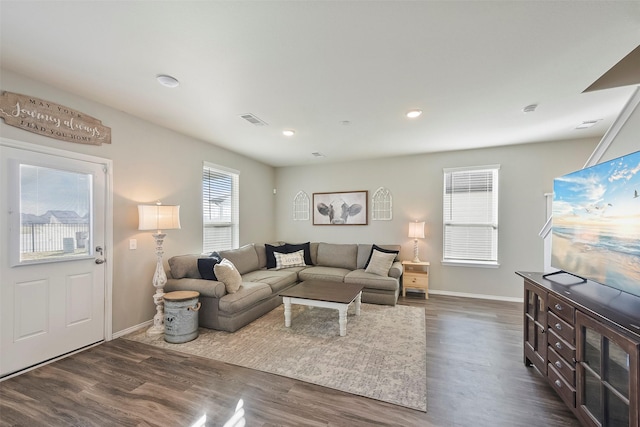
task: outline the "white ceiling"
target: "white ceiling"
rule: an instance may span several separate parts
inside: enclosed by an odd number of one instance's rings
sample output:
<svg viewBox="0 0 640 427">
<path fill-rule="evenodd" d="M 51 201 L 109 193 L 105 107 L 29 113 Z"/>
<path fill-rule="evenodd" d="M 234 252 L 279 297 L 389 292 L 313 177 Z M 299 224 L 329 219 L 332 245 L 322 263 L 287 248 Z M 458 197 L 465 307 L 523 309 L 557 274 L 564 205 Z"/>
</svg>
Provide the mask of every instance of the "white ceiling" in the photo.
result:
<svg viewBox="0 0 640 427">
<path fill-rule="evenodd" d="M 5 68 L 186 134 L 276 166 L 297 165 L 587 137 L 602 137 L 625 104 L 636 86 L 581 93 L 640 43 L 640 1 L 194 1 L 0 1 L 0 65 Z M 155 82 L 157 74 L 170 74 L 182 82 L 178 88 L 168 89 Z M 238 116 L 250 112 L 269 124 L 256 128 Z M 403 114 L 416 107 L 425 111 L 419 119 L 409 120 Z M 592 129 L 575 130 L 579 122 L 599 119 Z M 521 112 L 527 104 L 540 104 L 534 114 Z M 296 129 L 295 137 L 282 136 L 282 129 Z M 313 151 L 326 155 L 323 159 L 312 156 Z"/>
</svg>

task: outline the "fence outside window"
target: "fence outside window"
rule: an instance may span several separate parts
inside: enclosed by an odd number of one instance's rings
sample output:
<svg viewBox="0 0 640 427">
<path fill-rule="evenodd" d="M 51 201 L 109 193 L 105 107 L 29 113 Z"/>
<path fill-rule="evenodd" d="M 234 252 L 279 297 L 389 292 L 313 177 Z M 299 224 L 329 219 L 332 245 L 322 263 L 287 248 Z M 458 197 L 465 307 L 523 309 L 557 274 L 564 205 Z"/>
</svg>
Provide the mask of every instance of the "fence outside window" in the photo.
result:
<svg viewBox="0 0 640 427">
<path fill-rule="evenodd" d="M 38 223 L 23 223 L 21 227 L 20 238 L 20 254 L 32 254 L 48 252 L 62 252 L 67 253 L 78 252 L 87 253 L 89 246 L 89 223 L 73 223 L 69 224 L 53 223 L 40 224 Z"/>
</svg>

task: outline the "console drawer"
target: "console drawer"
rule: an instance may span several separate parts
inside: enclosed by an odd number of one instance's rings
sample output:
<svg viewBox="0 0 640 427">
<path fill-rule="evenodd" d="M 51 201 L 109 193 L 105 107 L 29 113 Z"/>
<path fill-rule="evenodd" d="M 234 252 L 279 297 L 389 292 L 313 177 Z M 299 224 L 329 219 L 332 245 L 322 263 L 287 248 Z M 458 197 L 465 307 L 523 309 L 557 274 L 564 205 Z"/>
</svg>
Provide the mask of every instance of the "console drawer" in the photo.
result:
<svg viewBox="0 0 640 427">
<path fill-rule="evenodd" d="M 548 364 L 548 380 L 552 386 L 570 408 L 575 408 L 576 397 L 576 393 L 575 388 L 568 384 L 562 376 L 557 372 L 552 364 Z"/>
<path fill-rule="evenodd" d="M 552 349 L 568 362 L 575 363 L 576 357 L 576 351 L 575 347 L 563 339 L 558 336 L 552 329 L 548 329 L 548 346 Z"/>
<path fill-rule="evenodd" d="M 548 327 L 565 340 L 571 344 L 575 346 L 575 328 L 564 320 L 560 318 L 552 312 L 548 312 Z"/>
<path fill-rule="evenodd" d="M 552 348 L 548 348 L 547 355 L 549 364 L 553 366 L 562 376 L 569 384 L 575 387 L 576 381 L 576 373 L 575 364 L 568 362 L 557 354 Z"/>
<path fill-rule="evenodd" d="M 562 319 L 569 323 L 571 325 L 575 325 L 575 317 L 574 319 L 575 312 L 575 308 L 567 303 L 563 301 L 551 294 L 549 295 L 548 304 L 549 310 L 553 312 Z"/>
</svg>

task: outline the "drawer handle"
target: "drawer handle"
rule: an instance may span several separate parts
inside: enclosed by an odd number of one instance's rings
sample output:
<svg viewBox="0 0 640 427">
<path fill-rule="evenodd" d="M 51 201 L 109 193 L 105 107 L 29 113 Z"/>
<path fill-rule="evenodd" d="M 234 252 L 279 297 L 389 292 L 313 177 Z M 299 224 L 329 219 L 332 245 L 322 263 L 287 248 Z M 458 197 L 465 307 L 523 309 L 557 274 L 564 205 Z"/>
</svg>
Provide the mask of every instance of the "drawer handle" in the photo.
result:
<svg viewBox="0 0 640 427">
<path fill-rule="evenodd" d="M 560 380 L 556 380 L 555 383 L 555 385 L 559 388 L 563 387 L 562 386 L 562 384 Z"/>
<path fill-rule="evenodd" d="M 563 347 L 561 343 L 560 342 L 556 342 L 555 346 L 558 350 L 562 350 Z"/>
<path fill-rule="evenodd" d="M 563 307 L 559 304 L 557 304 L 559 303 L 555 304 L 555 308 L 560 311 L 562 311 Z"/>
<path fill-rule="evenodd" d="M 560 331 L 562 330 L 562 325 L 560 323 L 556 323 L 555 326 L 556 329 Z"/>
<path fill-rule="evenodd" d="M 562 365 L 560 361 L 556 361 L 555 364 L 557 368 L 562 368 Z"/>
</svg>

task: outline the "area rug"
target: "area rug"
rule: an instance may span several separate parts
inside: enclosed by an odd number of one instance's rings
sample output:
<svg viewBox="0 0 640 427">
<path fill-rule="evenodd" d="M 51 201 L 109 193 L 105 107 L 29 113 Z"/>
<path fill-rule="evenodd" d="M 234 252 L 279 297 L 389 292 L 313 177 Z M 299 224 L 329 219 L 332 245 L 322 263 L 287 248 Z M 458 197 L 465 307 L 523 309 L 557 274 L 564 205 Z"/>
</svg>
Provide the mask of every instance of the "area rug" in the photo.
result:
<svg viewBox="0 0 640 427">
<path fill-rule="evenodd" d="M 230 333 L 200 328 L 198 339 L 182 344 L 173 344 L 165 342 L 162 336 L 149 338 L 141 331 L 128 335 L 123 338 L 283 376 L 379 400 L 426 412 L 426 338 L 424 309 L 399 305 L 394 307 L 368 304 L 362 304 L 360 316 L 356 316 L 352 306 L 348 311 L 347 336 L 339 337 L 338 310 L 292 305 L 292 324 L 289 329 L 284 326 L 283 305 L 234 333 Z"/>
</svg>

